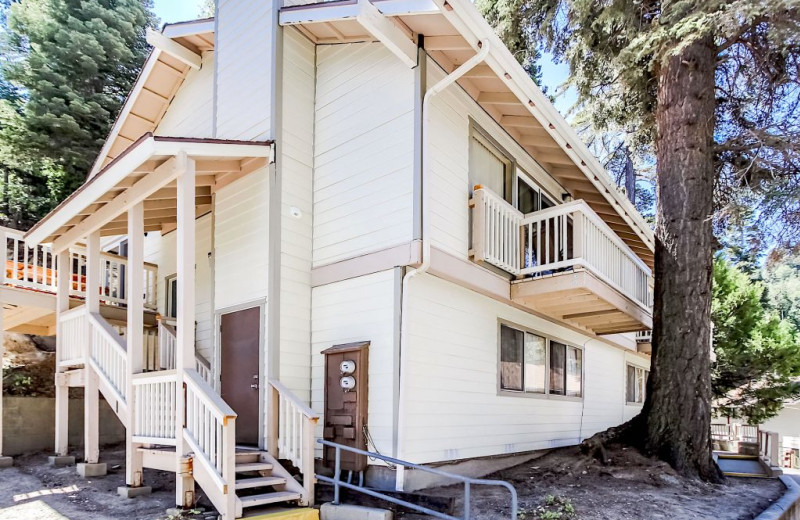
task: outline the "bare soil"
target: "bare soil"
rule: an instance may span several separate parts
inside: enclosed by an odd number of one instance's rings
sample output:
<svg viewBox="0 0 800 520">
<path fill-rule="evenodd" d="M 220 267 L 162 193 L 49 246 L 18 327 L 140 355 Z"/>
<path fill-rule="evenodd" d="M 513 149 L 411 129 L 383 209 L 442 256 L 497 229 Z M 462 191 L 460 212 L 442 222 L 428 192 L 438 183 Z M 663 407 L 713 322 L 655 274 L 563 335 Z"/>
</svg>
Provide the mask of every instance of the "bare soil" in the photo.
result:
<svg viewBox="0 0 800 520">
<path fill-rule="evenodd" d="M 175 474 L 153 470 L 145 470 L 145 484 L 153 488 L 152 495 L 130 499 L 117 495 L 117 488 L 124 485 L 124 473 L 125 453 L 124 446 L 103 447 L 101 461 L 108 463 L 108 475 L 101 477 L 85 479 L 77 474 L 75 467 L 53 468 L 47 464 L 47 453 L 41 453 L 22 456 L 14 458 L 14 467 L 0 470 L 0 520 L 105 520 L 114 519 L 137 520 L 160 520 L 170 518 L 166 510 L 175 506 Z M 217 518 L 216 511 L 200 503 L 194 514 L 181 517 L 208 520 Z M 81 453 L 75 452 L 76 458 L 79 462 Z"/>
<path fill-rule="evenodd" d="M 582 455 L 576 446 L 555 450 L 542 457 L 487 477 L 508 481 L 516 488 L 519 498 L 520 520 L 653 520 L 657 519 L 738 520 L 753 519 L 786 491 L 778 479 L 755 479 L 727 478 L 724 484 L 716 485 L 681 477 L 667 464 L 644 456 L 634 449 L 613 446 L 608 451 L 611 461 L 605 466 L 595 459 Z M 472 490 L 472 519 L 477 520 L 509 519 L 509 494 L 505 489 L 474 486 Z M 425 494 L 460 497 L 463 486 L 430 489 Z M 406 514 L 397 516 L 406 520 L 428 518 L 420 515 Z M 463 502 L 457 497 L 455 508 L 457 513 L 463 511 Z"/>
</svg>

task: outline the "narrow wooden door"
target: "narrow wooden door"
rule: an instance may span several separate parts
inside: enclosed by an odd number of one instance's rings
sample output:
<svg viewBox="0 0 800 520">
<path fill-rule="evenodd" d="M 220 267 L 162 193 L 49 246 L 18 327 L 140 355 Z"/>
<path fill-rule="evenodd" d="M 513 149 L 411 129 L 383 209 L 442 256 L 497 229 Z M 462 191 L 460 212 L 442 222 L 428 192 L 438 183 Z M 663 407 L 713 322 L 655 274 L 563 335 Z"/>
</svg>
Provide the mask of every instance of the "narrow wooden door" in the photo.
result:
<svg viewBox="0 0 800 520">
<path fill-rule="evenodd" d="M 221 365 L 220 369 L 221 385 L 221 398 L 231 406 L 238 416 L 236 420 L 236 443 L 243 445 L 259 445 L 259 391 L 260 373 L 259 350 L 261 331 L 261 306 L 221 315 Z"/>
</svg>

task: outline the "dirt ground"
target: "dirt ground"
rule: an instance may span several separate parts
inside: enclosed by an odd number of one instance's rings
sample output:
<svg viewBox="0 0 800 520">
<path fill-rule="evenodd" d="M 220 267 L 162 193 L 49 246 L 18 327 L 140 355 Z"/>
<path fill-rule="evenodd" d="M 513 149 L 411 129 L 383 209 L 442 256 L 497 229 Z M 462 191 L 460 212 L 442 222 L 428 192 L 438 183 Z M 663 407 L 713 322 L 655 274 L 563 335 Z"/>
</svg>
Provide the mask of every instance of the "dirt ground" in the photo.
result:
<svg viewBox="0 0 800 520">
<path fill-rule="evenodd" d="M 612 461 L 606 466 L 581 454 L 576 446 L 552 451 L 542 457 L 487 477 L 509 481 L 519 493 L 519 520 L 648 520 L 665 519 L 742 520 L 754 518 L 786 491 L 778 479 L 753 479 L 727 478 L 723 485 L 714 485 L 680 477 L 667 464 L 647 458 L 634 450 L 615 447 L 608 451 Z M 482 488 L 475 486 L 472 493 L 472 519 L 477 520 L 497 520 L 509 518 L 508 492 L 499 488 Z M 460 496 L 460 486 L 429 490 L 426 494 L 442 496 Z M 426 518 L 418 515 L 405 514 L 398 517 L 406 520 Z M 463 511 L 463 503 L 456 499 L 456 512 Z"/>
<path fill-rule="evenodd" d="M 0 520 L 105 520 L 114 519 L 137 520 L 159 520 L 169 518 L 166 511 L 175 504 L 174 474 L 153 470 L 145 470 L 145 484 L 153 487 L 153 493 L 145 498 L 126 499 L 117 494 L 117 487 L 124 485 L 124 469 L 125 455 L 124 446 L 103 448 L 101 461 L 108 463 L 108 476 L 85 479 L 76 474 L 76 467 L 53 468 L 47 465 L 47 455 L 42 453 L 14 458 L 14 467 L 0 470 Z M 210 508 L 206 508 L 207 513 L 200 513 L 186 518 L 216 519 L 217 515 Z M 78 461 L 80 453 L 76 453 Z"/>
</svg>

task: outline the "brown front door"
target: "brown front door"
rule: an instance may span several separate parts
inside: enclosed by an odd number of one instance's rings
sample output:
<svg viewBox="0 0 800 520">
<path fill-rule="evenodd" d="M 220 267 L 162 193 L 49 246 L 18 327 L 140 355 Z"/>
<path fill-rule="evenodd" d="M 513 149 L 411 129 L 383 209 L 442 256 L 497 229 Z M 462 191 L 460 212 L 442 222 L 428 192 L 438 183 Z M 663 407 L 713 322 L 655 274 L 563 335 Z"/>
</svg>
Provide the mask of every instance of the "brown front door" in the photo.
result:
<svg viewBox="0 0 800 520">
<path fill-rule="evenodd" d="M 260 367 L 259 356 L 261 306 L 221 315 L 221 398 L 231 406 L 238 416 L 236 420 L 236 443 L 244 445 L 258 445 L 259 435 L 259 397 Z"/>
</svg>

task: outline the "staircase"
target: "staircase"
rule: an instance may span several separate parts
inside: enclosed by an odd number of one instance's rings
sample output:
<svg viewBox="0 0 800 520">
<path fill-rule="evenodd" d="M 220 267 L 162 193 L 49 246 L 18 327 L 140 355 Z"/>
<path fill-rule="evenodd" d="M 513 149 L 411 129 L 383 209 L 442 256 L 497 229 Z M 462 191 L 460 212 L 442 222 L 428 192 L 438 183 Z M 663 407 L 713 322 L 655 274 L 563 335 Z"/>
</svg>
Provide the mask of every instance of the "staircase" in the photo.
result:
<svg viewBox="0 0 800 520">
<path fill-rule="evenodd" d="M 199 357 L 193 369 L 175 370 L 175 329 L 164 325 L 158 328 L 161 365 L 170 369 L 130 374 L 126 343 L 118 331 L 101 316 L 79 307 L 62 314 L 59 319 L 61 340 L 57 356 L 61 369 L 83 370 L 83 381 L 95 373 L 98 388 L 129 432 L 127 449 L 138 452 L 141 468 L 145 467 L 175 472 L 179 478 L 190 476 L 212 503 L 225 520 L 242 517 L 244 510 L 279 503 L 312 504 L 314 495 L 314 433 L 318 416 L 277 381 L 269 381 L 271 420 L 269 426 L 270 452 L 235 446 L 236 414 L 215 391 L 208 363 Z M 302 484 L 277 460 L 278 456 L 290 460 L 302 474 Z M 179 410 L 183 410 L 183 421 L 178 421 Z M 182 392 L 178 392 L 178 383 L 182 380 Z"/>
</svg>

